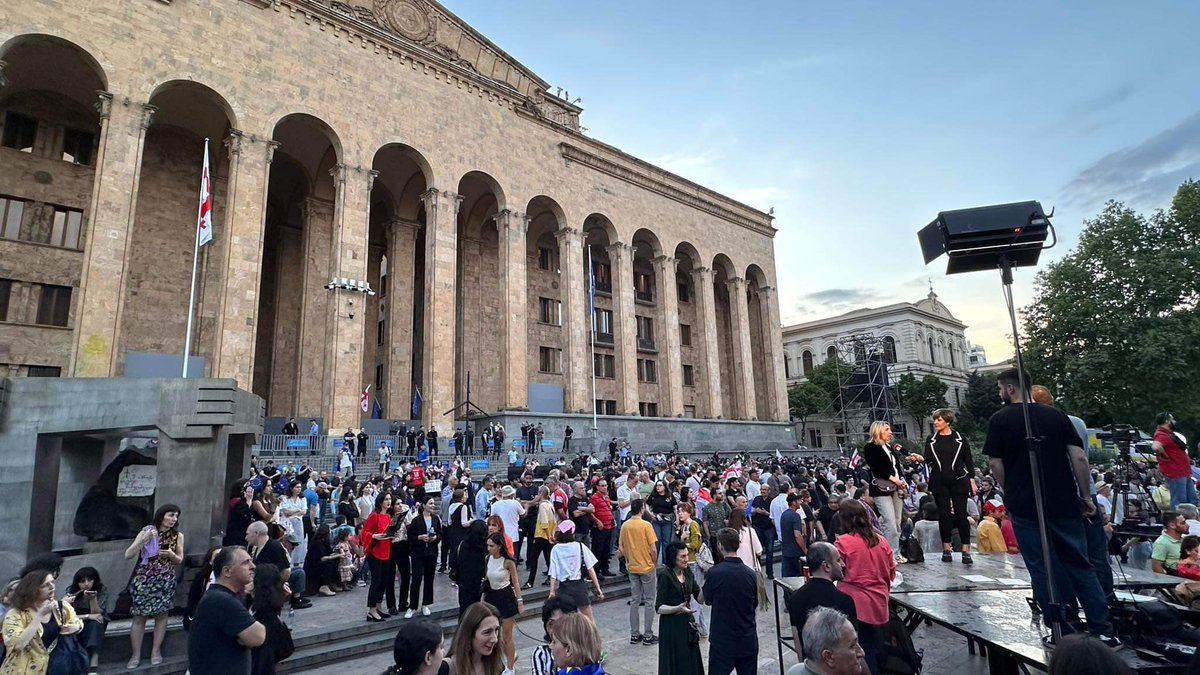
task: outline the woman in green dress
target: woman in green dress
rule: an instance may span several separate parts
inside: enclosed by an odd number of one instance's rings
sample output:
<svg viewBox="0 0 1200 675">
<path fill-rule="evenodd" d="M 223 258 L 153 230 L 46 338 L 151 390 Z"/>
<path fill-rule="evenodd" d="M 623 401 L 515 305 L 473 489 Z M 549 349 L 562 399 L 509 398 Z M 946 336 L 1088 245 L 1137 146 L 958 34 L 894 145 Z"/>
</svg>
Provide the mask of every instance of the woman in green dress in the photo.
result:
<svg viewBox="0 0 1200 675">
<path fill-rule="evenodd" d="M 675 541 L 667 546 L 664 561 L 667 566 L 659 568 L 655 606 L 659 617 L 659 673 L 675 675 L 704 675 L 704 669 L 699 646 L 699 634 L 694 625 L 695 618 L 689 604 L 690 598 L 700 598 L 700 588 L 688 566 L 689 558 L 688 549 L 684 543 Z"/>
</svg>

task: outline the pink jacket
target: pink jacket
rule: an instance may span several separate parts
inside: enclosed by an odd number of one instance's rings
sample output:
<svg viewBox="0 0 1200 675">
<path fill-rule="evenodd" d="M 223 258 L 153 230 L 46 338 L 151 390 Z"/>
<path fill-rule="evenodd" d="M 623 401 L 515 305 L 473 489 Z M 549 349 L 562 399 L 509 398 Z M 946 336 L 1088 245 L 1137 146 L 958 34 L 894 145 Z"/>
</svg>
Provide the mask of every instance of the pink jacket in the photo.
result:
<svg viewBox="0 0 1200 675">
<path fill-rule="evenodd" d="M 895 564 L 892 550 L 884 537 L 878 537 L 878 543 L 873 547 L 869 547 L 868 542 L 858 534 L 843 534 L 836 539 L 836 547 L 841 554 L 846 566 L 845 576 L 838 584 L 838 589 L 851 596 L 860 622 L 875 625 L 887 624 L 889 616 L 888 602 L 890 585 L 895 576 Z"/>
</svg>

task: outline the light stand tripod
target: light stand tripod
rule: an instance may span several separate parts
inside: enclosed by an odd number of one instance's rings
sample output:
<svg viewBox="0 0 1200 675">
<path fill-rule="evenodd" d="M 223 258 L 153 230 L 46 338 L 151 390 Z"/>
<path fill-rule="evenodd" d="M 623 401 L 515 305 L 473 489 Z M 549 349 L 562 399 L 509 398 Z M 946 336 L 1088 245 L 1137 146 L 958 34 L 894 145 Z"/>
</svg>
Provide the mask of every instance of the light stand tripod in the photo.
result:
<svg viewBox="0 0 1200 675">
<path fill-rule="evenodd" d="M 473 415 L 473 412 L 477 411 L 481 417 L 487 417 L 488 413 L 474 403 L 471 399 L 471 373 L 468 369 L 466 383 L 466 397 L 462 402 L 450 409 L 444 412 L 443 416 L 451 414 L 465 408 L 465 412 L 463 416 L 466 423 L 470 426 Z M 451 419 L 456 423 L 458 418 L 456 416 Z M 474 447 L 466 449 L 473 452 Z M 472 454 L 469 452 L 462 454 Z"/>
<path fill-rule="evenodd" d="M 1044 481 L 1040 458 L 1040 439 L 1034 435 L 1029 411 L 1030 399 L 1029 387 L 1026 381 L 1015 306 L 1012 294 L 1012 262 L 1007 255 L 1001 254 L 999 265 L 1003 291 L 1012 329 L 1019 389 L 1023 400 L 1021 406 L 1025 432 L 1026 450 L 1029 456 L 1038 529 L 1043 553 L 1043 565 L 1046 576 L 1047 593 L 1049 600 L 1048 606 L 1041 608 L 1043 616 L 1049 625 L 1054 643 L 1058 644 L 1062 636 L 1065 616 L 1054 577 L 1052 562 L 1056 559 L 1055 550 L 1048 534 L 1045 512 Z"/>
</svg>

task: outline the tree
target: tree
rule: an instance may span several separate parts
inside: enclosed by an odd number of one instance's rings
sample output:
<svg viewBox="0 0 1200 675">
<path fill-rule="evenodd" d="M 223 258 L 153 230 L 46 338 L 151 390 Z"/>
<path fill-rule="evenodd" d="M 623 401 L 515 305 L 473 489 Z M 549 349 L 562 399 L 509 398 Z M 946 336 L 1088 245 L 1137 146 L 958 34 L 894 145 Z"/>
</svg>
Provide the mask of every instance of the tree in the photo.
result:
<svg viewBox="0 0 1200 675">
<path fill-rule="evenodd" d="M 807 420 L 811 415 L 830 410 L 832 403 L 827 391 L 811 381 L 806 381 L 793 386 L 788 389 L 788 399 L 789 411 L 793 419 L 798 420 L 801 425 L 800 433 L 802 439 L 806 431 Z"/>
<path fill-rule="evenodd" d="M 994 373 L 980 373 L 976 371 L 968 376 L 967 388 L 956 422 L 956 428 L 969 437 L 981 436 L 985 430 L 987 421 L 1001 406 Z"/>
<path fill-rule="evenodd" d="M 840 391 L 841 379 L 849 377 L 853 369 L 851 365 L 835 357 L 815 366 L 807 376 L 807 381 L 820 388 L 826 395 L 829 402 L 821 411 L 827 411 L 834 415 L 840 414 L 841 410 L 840 401 Z"/>
<path fill-rule="evenodd" d="M 1200 183 L 1189 181 L 1180 186 L 1169 209 L 1144 216 L 1116 202 L 1109 202 L 1095 219 L 1087 221 L 1076 247 L 1036 276 L 1034 301 L 1022 311 L 1028 365 L 1034 383 L 1048 385 L 1063 407 L 1096 426 L 1118 422 L 1147 428 L 1158 411 L 1172 411 L 1185 433 L 1193 437 L 1200 428 L 1200 400 L 1195 390 L 1200 370 Z"/>
<path fill-rule="evenodd" d="M 947 405 L 945 395 L 949 387 L 936 376 L 928 374 L 919 379 L 911 373 L 906 373 L 900 377 L 895 386 L 898 407 L 913 416 L 919 426 L 918 434 L 923 433 L 924 422 L 934 411 Z"/>
</svg>

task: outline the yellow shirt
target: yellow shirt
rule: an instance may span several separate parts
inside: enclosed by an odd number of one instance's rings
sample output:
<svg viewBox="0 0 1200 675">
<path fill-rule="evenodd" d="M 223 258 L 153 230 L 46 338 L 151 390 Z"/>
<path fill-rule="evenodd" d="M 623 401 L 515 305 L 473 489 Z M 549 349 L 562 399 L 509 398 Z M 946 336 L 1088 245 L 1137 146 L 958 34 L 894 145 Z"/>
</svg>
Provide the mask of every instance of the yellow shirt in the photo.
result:
<svg viewBox="0 0 1200 675">
<path fill-rule="evenodd" d="M 1007 552 L 1007 547 L 1001 530 L 998 524 L 991 518 L 985 517 L 978 526 L 977 531 L 977 550 L 982 553 Z"/>
<path fill-rule="evenodd" d="M 632 573 L 641 575 L 654 572 L 655 566 L 655 560 L 654 556 L 657 540 L 652 525 L 640 517 L 634 517 L 623 524 L 620 534 L 619 545 L 625 557 L 628 570 Z"/>
<path fill-rule="evenodd" d="M 2 631 L 5 643 L 9 645 L 7 656 L 0 667 L 0 672 L 4 675 L 26 675 L 30 673 L 45 673 L 48 666 L 49 654 L 42 642 L 42 626 L 39 627 L 35 636 L 23 649 L 17 650 L 12 647 L 16 639 L 32 622 L 36 621 L 36 612 L 29 610 L 10 610 L 4 615 Z M 56 609 L 55 614 L 62 628 L 78 632 L 82 627 L 82 622 L 77 616 L 69 603 L 64 602 L 60 605 L 61 613 Z M 57 641 L 52 643 L 52 647 L 56 645 Z"/>
</svg>

